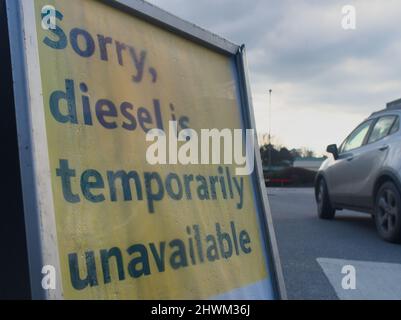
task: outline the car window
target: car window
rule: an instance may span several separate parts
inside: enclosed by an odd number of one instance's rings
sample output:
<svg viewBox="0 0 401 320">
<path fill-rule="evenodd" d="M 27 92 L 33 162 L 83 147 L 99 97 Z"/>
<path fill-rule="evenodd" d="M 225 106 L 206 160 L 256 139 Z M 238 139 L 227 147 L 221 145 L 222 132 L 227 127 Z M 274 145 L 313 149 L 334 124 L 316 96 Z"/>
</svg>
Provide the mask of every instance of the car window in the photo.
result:
<svg viewBox="0 0 401 320">
<path fill-rule="evenodd" d="M 356 128 L 349 136 L 343 144 L 341 148 L 341 152 L 346 152 L 357 148 L 361 146 L 364 142 L 366 136 L 373 121 L 374 120 L 368 120 Z"/>
<path fill-rule="evenodd" d="M 389 134 L 393 124 L 396 118 L 396 116 L 384 116 L 380 118 L 379 118 L 375 124 L 372 130 L 368 140 L 368 143 L 372 143 L 380 140 L 387 136 Z"/>
<path fill-rule="evenodd" d="M 400 119 L 398 116 L 397 118 L 391 129 L 389 134 L 392 135 L 390 134 L 396 133 L 399 129 L 400 123 Z"/>
</svg>

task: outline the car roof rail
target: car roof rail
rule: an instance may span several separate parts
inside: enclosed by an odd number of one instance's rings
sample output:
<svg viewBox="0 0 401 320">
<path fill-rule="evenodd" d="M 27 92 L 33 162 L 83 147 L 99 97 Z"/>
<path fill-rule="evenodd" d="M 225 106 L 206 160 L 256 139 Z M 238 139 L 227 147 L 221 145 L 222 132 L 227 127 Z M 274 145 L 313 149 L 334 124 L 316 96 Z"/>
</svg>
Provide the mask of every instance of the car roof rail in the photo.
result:
<svg viewBox="0 0 401 320">
<path fill-rule="evenodd" d="M 372 113 L 369 117 L 370 117 L 380 114 L 389 110 L 390 109 L 381 109 L 383 110 L 376 111 Z"/>
<path fill-rule="evenodd" d="M 386 105 L 386 109 L 391 110 L 401 110 L 401 99 L 398 99 L 387 103 Z"/>
<path fill-rule="evenodd" d="M 371 117 L 379 114 L 384 113 L 387 111 L 396 110 L 401 110 L 401 98 L 387 103 L 386 106 L 386 108 L 378 111 L 373 112 L 370 116 Z"/>
</svg>

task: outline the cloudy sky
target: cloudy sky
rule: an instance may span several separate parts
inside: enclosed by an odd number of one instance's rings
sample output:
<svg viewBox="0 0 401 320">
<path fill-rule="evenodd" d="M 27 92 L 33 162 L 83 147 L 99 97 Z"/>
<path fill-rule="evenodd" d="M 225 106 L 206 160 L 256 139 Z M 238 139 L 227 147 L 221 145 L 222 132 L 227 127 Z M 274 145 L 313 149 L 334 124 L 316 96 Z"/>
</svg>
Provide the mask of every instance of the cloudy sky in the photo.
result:
<svg viewBox="0 0 401 320">
<path fill-rule="evenodd" d="M 345 0 L 329 0 L 323 1 L 311 0 L 149 0 L 154 4 L 184 19 L 192 22 L 238 44 L 246 44 L 258 133 L 268 132 L 268 89 L 273 89 L 272 133 L 277 143 L 291 147 L 309 147 L 320 155 L 328 143 L 340 143 L 353 128 L 372 112 L 383 107 L 387 102 L 401 97 L 401 29 L 400 24 L 401 0 L 361 0 L 357 1 Z M 356 30 L 344 30 L 341 23 L 343 19 L 342 9 L 344 5 L 353 5 L 356 10 Z"/>
</svg>

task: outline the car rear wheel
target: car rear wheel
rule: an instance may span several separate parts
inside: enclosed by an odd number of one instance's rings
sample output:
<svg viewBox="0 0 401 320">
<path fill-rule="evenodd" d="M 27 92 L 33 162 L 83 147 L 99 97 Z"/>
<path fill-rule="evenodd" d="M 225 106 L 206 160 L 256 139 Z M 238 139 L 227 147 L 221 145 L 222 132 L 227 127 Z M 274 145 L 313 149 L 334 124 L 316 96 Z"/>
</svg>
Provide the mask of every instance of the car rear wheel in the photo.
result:
<svg viewBox="0 0 401 320">
<path fill-rule="evenodd" d="M 332 206 L 330 200 L 327 186 L 324 179 L 320 179 L 320 180 L 317 187 L 316 198 L 317 202 L 318 214 L 319 218 L 324 219 L 333 219 L 335 215 L 335 210 Z"/>
<path fill-rule="evenodd" d="M 394 183 L 390 182 L 385 182 L 380 188 L 377 194 L 375 201 L 375 222 L 377 230 L 380 236 L 385 240 L 390 242 L 399 243 L 401 242 L 401 197 L 400 193 Z"/>
</svg>

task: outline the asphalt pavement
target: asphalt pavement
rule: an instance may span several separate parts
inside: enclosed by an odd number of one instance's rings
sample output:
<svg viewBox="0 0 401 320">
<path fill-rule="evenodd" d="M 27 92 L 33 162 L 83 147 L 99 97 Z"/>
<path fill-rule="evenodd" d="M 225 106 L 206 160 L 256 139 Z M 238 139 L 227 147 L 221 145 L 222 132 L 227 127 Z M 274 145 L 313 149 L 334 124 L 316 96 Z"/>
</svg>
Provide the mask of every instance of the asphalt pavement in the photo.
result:
<svg viewBox="0 0 401 320">
<path fill-rule="evenodd" d="M 268 188 L 267 191 L 272 213 L 285 281 L 288 299 L 401 299 L 401 245 L 387 243 L 380 239 L 376 232 L 374 222 L 370 215 L 346 210 L 338 211 L 335 219 L 330 221 L 317 219 L 316 206 L 312 189 Z M 342 282 L 346 276 L 351 274 L 342 268 L 348 265 L 354 266 L 355 282 L 354 286 L 344 288 Z"/>
</svg>

